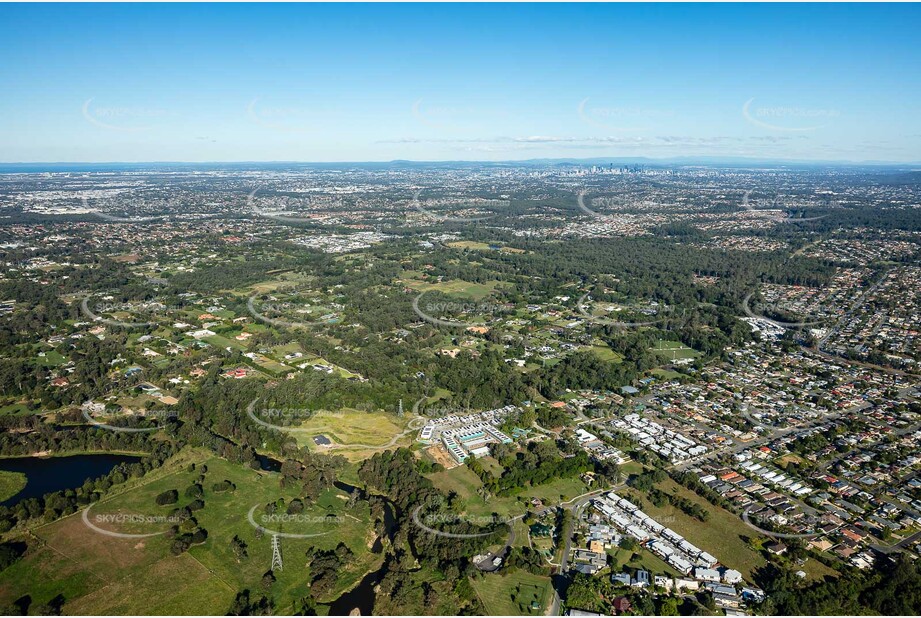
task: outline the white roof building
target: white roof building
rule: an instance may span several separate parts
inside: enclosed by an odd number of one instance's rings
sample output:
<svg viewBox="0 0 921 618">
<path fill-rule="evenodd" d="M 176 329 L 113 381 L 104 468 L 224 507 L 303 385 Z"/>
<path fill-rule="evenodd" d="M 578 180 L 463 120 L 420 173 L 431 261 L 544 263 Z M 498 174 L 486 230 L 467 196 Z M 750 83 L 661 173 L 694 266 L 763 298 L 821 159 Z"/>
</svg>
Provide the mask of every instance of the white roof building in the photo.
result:
<svg viewBox="0 0 921 618">
<path fill-rule="evenodd" d="M 722 580 L 719 572 L 713 569 L 699 568 L 694 569 L 694 577 L 699 580 L 710 582 L 719 582 Z"/>
<path fill-rule="evenodd" d="M 731 569 L 726 569 L 723 573 L 723 581 L 728 584 L 737 584 L 742 582 L 742 574 L 738 571 Z"/>
</svg>

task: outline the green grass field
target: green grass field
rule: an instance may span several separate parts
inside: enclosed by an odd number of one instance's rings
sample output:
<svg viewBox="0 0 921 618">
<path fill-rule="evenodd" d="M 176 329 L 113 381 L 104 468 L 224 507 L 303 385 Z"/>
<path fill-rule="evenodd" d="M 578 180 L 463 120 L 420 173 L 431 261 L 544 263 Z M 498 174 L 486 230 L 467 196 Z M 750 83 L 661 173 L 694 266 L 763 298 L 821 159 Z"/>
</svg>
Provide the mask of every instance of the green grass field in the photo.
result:
<svg viewBox="0 0 921 618">
<path fill-rule="evenodd" d="M 623 362 L 623 356 L 615 352 L 605 345 L 594 345 L 589 349 L 602 360 L 618 363 Z"/>
<path fill-rule="evenodd" d="M 344 409 L 336 412 L 320 411 L 297 426 L 298 431 L 293 433 L 299 444 L 313 446 L 313 435 L 324 434 L 339 445 L 361 444 L 375 446 L 388 444 L 392 438 L 405 430 L 405 417 L 401 419 L 395 415 L 382 412 L 366 412 L 348 409 Z"/>
<path fill-rule="evenodd" d="M 548 505 L 571 499 L 588 491 L 588 487 L 579 478 L 558 479 L 553 482 L 528 488 L 517 496 L 493 497 L 486 502 L 476 491 L 483 486 L 479 478 L 465 466 L 459 466 L 449 470 L 428 475 L 437 488 L 447 492 L 454 491 L 465 501 L 466 511 L 472 515 L 488 515 L 494 512 L 504 516 L 515 516 L 523 513 L 531 507 L 528 503 L 531 498 L 538 498 Z"/>
<path fill-rule="evenodd" d="M 490 245 L 486 243 L 474 241 L 455 241 L 453 242 L 447 243 L 447 246 L 454 248 L 478 250 L 490 250 Z"/>
<path fill-rule="evenodd" d="M 22 403 L 10 403 L 10 404 L 0 407 L 0 415 L 13 415 L 28 414 L 32 413 L 26 405 Z"/>
<path fill-rule="evenodd" d="M 630 551 L 618 548 L 612 549 L 608 552 L 613 558 L 611 569 L 611 573 L 618 573 L 623 571 L 625 566 L 631 569 L 641 569 L 646 570 L 653 574 L 665 574 L 679 577 L 683 575 L 651 552 L 643 548 L 639 547 L 634 551 Z"/>
<path fill-rule="evenodd" d="M 488 574 L 471 580 L 474 588 L 489 615 L 543 615 L 549 602 L 551 589 L 550 578 L 536 575 L 520 570 L 505 574 Z M 531 602 L 536 602 L 541 608 L 531 609 Z"/>
<path fill-rule="evenodd" d="M 501 476 L 504 469 L 500 463 L 497 460 L 490 456 L 485 457 L 481 457 L 479 461 L 483 465 L 484 469 L 488 470 L 493 476 L 497 477 Z"/>
<path fill-rule="evenodd" d="M 475 300 L 480 300 L 492 293 L 499 283 L 498 281 L 492 281 L 484 283 L 474 283 L 460 280 L 431 283 L 414 279 L 404 279 L 399 282 L 419 292 L 425 292 L 438 291 L 450 295 L 458 296 Z"/>
<path fill-rule="evenodd" d="M 702 522 L 669 505 L 657 507 L 646 500 L 642 510 L 658 521 L 685 537 L 688 541 L 713 555 L 725 566 L 738 570 L 749 580 L 754 569 L 765 564 L 765 559 L 747 543 L 747 539 L 758 535 L 737 516 L 724 509 L 716 507 L 693 492 L 679 485 L 669 478 L 658 485 L 659 489 L 669 493 L 674 493 L 699 505 L 711 513 L 708 522 Z"/>
<path fill-rule="evenodd" d="M 515 534 L 514 546 L 519 547 L 530 547 L 529 541 L 530 531 L 528 525 L 524 523 L 523 519 L 517 519 L 512 524 Z"/>
<path fill-rule="evenodd" d="M 239 294 L 247 297 L 253 294 L 259 294 L 268 293 L 280 290 L 284 288 L 289 289 L 293 286 L 303 286 L 308 284 L 316 278 L 311 275 L 295 272 L 284 272 L 277 274 L 274 278 L 234 291 Z"/>
<path fill-rule="evenodd" d="M 303 349 L 298 342 L 292 341 L 283 345 L 278 345 L 271 348 L 273 354 L 279 357 L 283 357 L 284 355 L 299 352 L 304 353 Z M 299 361 L 301 359 L 292 359 L 292 362 Z"/>
<path fill-rule="evenodd" d="M 38 362 L 42 365 L 48 367 L 54 367 L 63 364 L 67 359 L 55 350 L 46 350 L 43 357 L 37 357 Z"/>
<path fill-rule="evenodd" d="M 243 350 L 247 349 L 245 342 L 238 341 L 235 339 L 230 339 L 221 335 L 211 335 L 213 336 L 203 337 L 202 340 L 218 348 L 225 349 L 229 347 L 234 349 Z"/>
<path fill-rule="evenodd" d="M 165 467 L 94 506 L 89 520 L 105 530 L 135 534 L 165 530 L 170 524 L 160 520 L 175 507 L 155 505 L 155 495 L 172 488 L 180 491 L 179 506 L 192 501 L 182 493 L 200 474 L 187 469 L 190 460 L 208 465 L 204 487 L 204 508 L 195 512 L 195 517 L 208 532 L 207 541 L 176 557 L 169 552 L 170 540 L 162 535 L 144 538 L 116 538 L 95 532 L 84 524 L 80 512 L 32 531 L 42 543 L 30 543 L 30 550 L 22 560 L 0 573 L 0 605 L 6 605 L 23 595 L 30 594 L 34 604 L 44 603 L 59 593 L 66 598 L 65 614 L 225 614 L 236 592 L 245 588 L 261 591 L 261 578 L 271 565 L 271 540 L 269 534 L 258 539 L 246 515 L 256 505 L 255 522 L 275 531 L 306 534 L 327 533 L 313 538 L 281 539 L 285 570 L 276 573 L 277 580 L 271 589 L 280 613 L 287 613 L 308 584 L 309 571 L 304 552 L 310 547 L 332 549 L 342 540 L 355 552 L 355 560 L 341 574 L 333 592 L 319 601 L 330 601 L 358 582 L 365 573 L 379 565 L 382 556 L 369 552 L 375 538 L 366 502 L 346 509 L 347 495 L 337 490 L 326 491 L 295 521 L 263 520 L 261 506 L 279 497 L 294 498 L 296 490 L 279 488 L 279 474 L 254 471 L 198 451 L 181 455 Z M 247 543 L 248 556 L 238 563 L 229 542 L 236 534 Z M 119 523 L 110 517 L 117 515 L 155 517 L 153 522 Z M 225 479 L 237 485 L 235 490 L 216 494 L 210 486 Z"/>
<path fill-rule="evenodd" d="M 649 371 L 650 374 L 664 380 L 669 380 L 679 378 L 683 375 L 679 372 L 657 368 Z"/>
<path fill-rule="evenodd" d="M 27 478 L 25 474 L 18 472 L 0 471 L 0 501 L 4 501 L 14 496 L 22 490 L 27 485 Z"/>
<path fill-rule="evenodd" d="M 651 350 L 671 360 L 696 358 L 702 355 L 700 352 L 686 346 L 682 342 L 674 341 L 659 340 Z"/>
</svg>

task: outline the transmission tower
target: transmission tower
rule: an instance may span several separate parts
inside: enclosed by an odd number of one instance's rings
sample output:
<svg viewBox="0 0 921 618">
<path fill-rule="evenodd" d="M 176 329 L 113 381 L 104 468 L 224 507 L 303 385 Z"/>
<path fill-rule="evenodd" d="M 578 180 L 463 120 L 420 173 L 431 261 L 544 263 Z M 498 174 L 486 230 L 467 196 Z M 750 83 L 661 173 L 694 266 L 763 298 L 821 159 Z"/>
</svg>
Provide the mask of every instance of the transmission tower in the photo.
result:
<svg viewBox="0 0 921 618">
<path fill-rule="evenodd" d="M 272 560 L 271 571 L 283 571 L 282 555 L 281 557 L 279 536 L 277 534 L 272 536 Z"/>
</svg>

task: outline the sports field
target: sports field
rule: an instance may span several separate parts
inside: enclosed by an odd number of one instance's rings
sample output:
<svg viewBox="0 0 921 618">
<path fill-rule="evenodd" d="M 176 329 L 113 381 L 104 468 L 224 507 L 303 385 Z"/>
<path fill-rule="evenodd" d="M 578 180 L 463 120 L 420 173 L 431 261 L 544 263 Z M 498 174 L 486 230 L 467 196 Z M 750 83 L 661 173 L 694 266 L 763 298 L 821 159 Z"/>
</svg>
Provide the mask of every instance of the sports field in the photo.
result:
<svg viewBox="0 0 921 618">
<path fill-rule="evenodd" d="M 703 354 L 689 347 L 678 341 L 659 340 L 651 349 L 653 351 L 671 360 L 686 359 L 690 359 L 697 358 Z"/>
</svg>

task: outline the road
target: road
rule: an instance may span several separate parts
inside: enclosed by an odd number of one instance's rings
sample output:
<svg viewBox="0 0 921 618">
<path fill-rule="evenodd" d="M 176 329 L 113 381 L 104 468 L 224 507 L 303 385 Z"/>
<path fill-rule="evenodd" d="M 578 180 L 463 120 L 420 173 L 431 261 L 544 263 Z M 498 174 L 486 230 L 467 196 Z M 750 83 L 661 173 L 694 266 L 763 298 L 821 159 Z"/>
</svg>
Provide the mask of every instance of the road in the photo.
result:
<svg viewBox="0 0 921 618">
<path fill-rule="evenodd" d="M 488 553 L 485 558 L 478 563 L 474 563 L 476 567 L 485 572 L 492 572 L 498 570 L 501 566 L 514 543 L 516 539 L 516 534 L 514 529 L 513 522 L 522 516 L 518 516 L 508 521 L 509 533 L 506 543 L 499 551 Z M 496 557 L 500 557 L 500 561 L 498 565 L 494 563 Z"/>
</svg>

